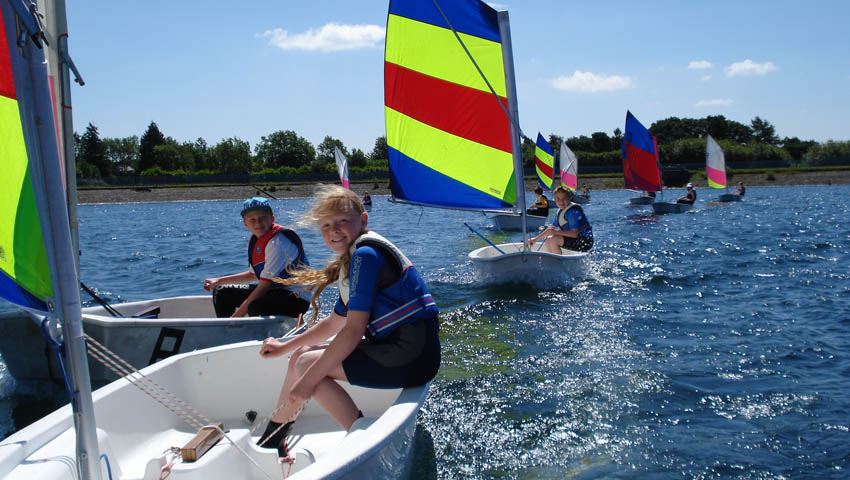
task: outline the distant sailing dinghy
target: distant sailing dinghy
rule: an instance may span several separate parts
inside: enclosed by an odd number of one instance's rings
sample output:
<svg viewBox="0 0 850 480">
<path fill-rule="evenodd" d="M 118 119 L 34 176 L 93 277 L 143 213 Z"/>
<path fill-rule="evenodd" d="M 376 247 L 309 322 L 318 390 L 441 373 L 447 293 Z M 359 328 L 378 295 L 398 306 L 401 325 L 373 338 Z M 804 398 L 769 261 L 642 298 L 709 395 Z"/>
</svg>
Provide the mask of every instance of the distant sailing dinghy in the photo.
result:
<svg viewBox="0 0 850 480">
<path fill-rule="evenodd" d="M 407 21 L 389 23 L 386 36 L 385 79 L 385 111 L 392 196 L 394 201 L 436 207 L 506 213 L 519 212 L 524 239 L 528 237 L 528 222 L 523 181 L 520 137 L 507 12 L 497 12 L 483 1 L 393 2 L 416 14 Z M 547 275 L 562 276 L 562 271 L 579 271 L 587 254 L 574 252 L 557 255 L 532 251 L 525 242 L 501 246 L 491 245 L 469 253 L 477 278 L 484 281 L 505 282 L 535 280 L 546 281 Z M 554 261 L 553 268 L 539 269 L 543 256 Z"/>
<path fill-rule="evenodd" d="M 661 201 L 652 203 L 653 212 L 657 214 L 684 213 L 691 210 L 694 206 L 690 204 L 667 202 L 659 202 Z"/>
<path fill-rule="evenodd" d="M 350 187 L 349 177 L 348 170 L 348 159 L 340 149 L 338 146 L 334 146 L 334 152 L 335 162 L 337 166 L 339 176 L 341 185 L 348 190 Z"/>
<path fill-rule="evenodd" d="M 554 183 L 554 153 L 551 147 L 539 131 L 535 146 L 535 170 L 539 185 L 543 190 L 548 201 L 549 209 L 553 208 L 554 202 L 551 197 L 545 193 L 551 191 Z M 495 227 L 504 231 L 520 231 L 523 229 L 522 218 L 518 212 L 510 214 L 498 214 L 493 217 Z M 548 213 L 548 210 L 546 215 L 538 215 L 528 214 L 526 221 L 529 228 L 535 230 L 545 225 Z"/>
<path fill-rule="evenodd" d="M 628 110 L 625 125 L 625 132 L 622 142 L 622 150 L 624 181 L 626 189 L 647 192 L 661 192 L 662 184 L 656 143 L 654 138 L 649 132 Z M 648 205 L 655 201 L 654 197 L 646 195 L 632 198 L 628 202 L 632 205 Z"/>
<path fill-rule="evenodd" d="M 561 184 L 569 189 L 573 193 L 572 202 L 579 204 L 586 204 L 590 202 L 589 198 L 577 192 L 578 184 L 577 176 L 578 168 L 578 160 L 575 154 L 567 145 L 565 140 L 561 140 L 560 155 L 559 161 L 560 167 L 560 176 Z"/>
<path fill-rule="evenodd" d="M 723 151 L 719 144 L 709 135 L 707 135 L 706 154 L 706 175 L 708 186 L 715 189 L 724 189 L 727 191 L 718 197 L 718 202 L 728 202 L 741 201 L 741 195 L 728 193 L 728 188 L 725 164 L 725 156 Z"/>
<path fill-rule="evenodd" d="M 45 316 L 44 330 L 64 360 L 64 384 L 73 399 L 68 405 L 0 441 L 0 477 L 6 480 L 123 479 L 221 480 L 234 479 L 404 478 L 408 474 L 417 414 L 425 398 L 428 386 L 390 390 L 366 389 L 344 385 L 364 414 L 347 432 L 319 407 L 309 403 L 295 424 L 291 446 L 294 465 L 280 464 L 277 450 L 256 448 L 259 433 L 251 427 L 262 427 L 274 407 L 287 368 L 288 358 L 262 359 L 258 353 L 261 343 L 256 341 L 177 355 L 148 367 L 141 375 L 84 331 L 77 270 L 61 166 L 51 110 L 50 91 L 40 32 L 40 12 L 18 2 L 0 2 L 0 140 L 4 149 L 0 217 L 0 297 Z M 92 393 L 87 355 L 105 363 L 124 378 Z M 54 21 L 53 9 L 43 13 L 48 24 Z M 43 357 L 41 349 L 29 353 Z"/>
<path fill-rule="evenodd" d="M 497 214 L 492 217 L 494 224 L 494 228 L 504 231 L 523 231 L 523 217 L 518 213 L 506 213 L 504 214 Z M 526 215 L 527 228 L 531 230 L 538 230 L 546 224 L 547 217 L 531 215 Z"/>
</svg>

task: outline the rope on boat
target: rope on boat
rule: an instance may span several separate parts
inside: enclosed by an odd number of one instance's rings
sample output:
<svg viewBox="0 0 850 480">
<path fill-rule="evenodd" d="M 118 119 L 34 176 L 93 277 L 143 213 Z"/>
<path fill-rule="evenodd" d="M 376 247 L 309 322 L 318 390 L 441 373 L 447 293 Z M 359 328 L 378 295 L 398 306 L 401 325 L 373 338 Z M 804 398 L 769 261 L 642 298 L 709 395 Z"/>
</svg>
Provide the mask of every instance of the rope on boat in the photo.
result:
<svg viewBox="0 0 850 480">
<path fill-rule="evenodd" d="M 88 350 L 89 354 L 118 376 L 123 377 L 146 394 L 193 427 L 199 429 L 212 423 L 210 419 L 143 374 L 119 356 L 86 334 L 85 338 L 89 346 Z"/>
<path fill-rule="evenodd" d="M 274 480 L 249 454 L 222 429 L 190 405 L 142 373 L 117 354 L 88 335 L 84 334 L 88 346 L 87 351 L 95 359 L 115 374 L 125 379 L 145 394 L 159 403 L 195 429 L 211 426 L 217 430 L 252 464 L 269 480 Z M 287 338 L 301 333 L 313 324 L 309 324 L 305 326 L 293 328 L 281 338 Z M 170 475 L 174 460 L 166 464 L 161 472 L 166 478 Z M 305 403 L 292 415 L 292 419 L 297 418 L 304 409 Z M 286 404 L 281 404 L 270 414 L 269 419 Z M 270 434 L 276 434 L 283 425 Z M 253 435 L 255 427 L 248 433 Z M 266 422 L 261 422 L 256 425 L 261 425 Z M 286 478 L 286 473 L 282 472 Z"/>
</svg>

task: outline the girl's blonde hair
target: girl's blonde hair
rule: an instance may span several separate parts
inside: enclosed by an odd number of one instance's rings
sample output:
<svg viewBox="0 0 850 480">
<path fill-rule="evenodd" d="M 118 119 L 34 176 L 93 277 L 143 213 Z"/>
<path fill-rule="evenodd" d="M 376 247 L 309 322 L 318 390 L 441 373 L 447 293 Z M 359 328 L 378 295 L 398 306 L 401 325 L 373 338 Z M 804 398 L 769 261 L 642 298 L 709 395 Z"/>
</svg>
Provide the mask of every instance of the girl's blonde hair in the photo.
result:
<svg viewBox="0 0 850 480">
<path fill-rule="evenodd" d="M 319 185 L 314 196 L 314 202 L 312 206 L 298 221 L 299 225 L 306 226 L 314 226 L 327 216 L 343 214 L 361 215 L 365 210 L 357 194 L 350 190 L 334 185 Z M 318 299 L 323 290 L 332 283 L 337 281 L 341 272 L 347 276 L 346 269 L 351 257 L 350 249 L 346 249 L 344 253 L 328 262 L 324 269 L 313 269 L 309 267 L 298 268 L 289 272 L 291 276 L 285 279 L 275 278 L 276 282 L 286 285 L 300 285 L 310 287 L 313 291 L 310 303 L 313 309 L 311 320 L 313 323 L 318 317 Z M 362 226 L 361 234 L 368 232 L 365 222 Z"/>
<path fill-rule="evenodd" d="M 553 193 L 553 200 L 554 200 L 559 192 L 565 194 L 567 201 L 571 199 L 573 195 L 572 191 L 570 190 L 566 187 L 562 185 L 556 187 Z"/>
</svg>

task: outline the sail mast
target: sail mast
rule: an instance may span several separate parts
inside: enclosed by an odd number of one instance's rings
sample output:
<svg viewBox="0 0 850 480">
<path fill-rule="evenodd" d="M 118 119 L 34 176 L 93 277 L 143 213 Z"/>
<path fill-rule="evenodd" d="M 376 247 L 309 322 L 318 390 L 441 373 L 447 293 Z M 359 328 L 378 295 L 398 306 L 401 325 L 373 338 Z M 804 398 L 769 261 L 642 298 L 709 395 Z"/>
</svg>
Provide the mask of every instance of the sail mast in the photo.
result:
<svg viewBox="0 0 850 480">
<path fill-rule="evenodd" d="M 508 107 L 510 118 L 510 130 L 516 194 L 516 201 L 522 221 L 523 241 L 524 249 L 528 249 L 528 227 L 526 207 L 521 145 L 521 134 L 519 127 L 518 108 L 510 29 L 509 20 L 509 15 L 507 11 L 498 11 L 498 17 L 499 29 L 502 42 L 503 59 Z"/>
<path fill-rule="evenodd" d="M 76 435 L 77 457 L 76 465 L 79 478 L 101 480 L 101 471 L 85 342 L 83 335 L 81 305 L 76 259 L 77 255 L 72 244 L 69 223 L 69 213 L 59 154 L 53 111 L 44 52 L 31 39 L 23 46 L 25 59 L 17 64 L 25 78 L 20 95 L 21 118 L 29 164 L 29 170 L 47 255 L 52 283 L 53 295 L 48 301 L 51 314 L 61 319 L 66 362 L 70 367 L 67 380 L 72 393 L 71 404 Z"/>
<path fill-rule="evenodd" d="M 60 160 L 64 168 L 64 177 L 72 243 L 75 252 L 79 252 L 79 224 L 77 209 L 76 160 L 74 150 L 75 145 L 72 115 L 71 88 L 71 62 L 67 42 L 68 38 L 66 9 L 64 0 L 39 0 L 40 9 L 45 15 L 45 27 L 49 43 L 47 51 L 48 71 L 55 118 Z M 79 273 L 79 255 L 75 253 L 75 265 Z M 83 82 L 77 75 L 77 81 L 81 86 Z"/>
</svg>

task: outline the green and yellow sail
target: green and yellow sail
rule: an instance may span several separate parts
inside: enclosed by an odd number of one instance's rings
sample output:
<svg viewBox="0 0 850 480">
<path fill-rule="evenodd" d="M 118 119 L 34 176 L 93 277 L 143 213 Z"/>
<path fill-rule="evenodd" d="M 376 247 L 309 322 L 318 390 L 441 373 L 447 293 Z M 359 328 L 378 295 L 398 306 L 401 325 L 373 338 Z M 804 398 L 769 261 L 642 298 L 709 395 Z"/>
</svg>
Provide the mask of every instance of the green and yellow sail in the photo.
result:
<svg viewBox="0 0 850 480">
<path fill-rule="evenodd" d="M 42 310 L 46 310 L 46 299 L 52 295 L 52 285 L 45 247 L 28 166 L 28 156 L 18 99 L 16 93 L 15 78 L 12 58 L 20 57 L 15 41 L 14 32 L 7 32 L 6 22 L 0 9 L 0 163 L 2 170 L 0 177 L 0 297 L 20 306 Z"/>
</svg>

